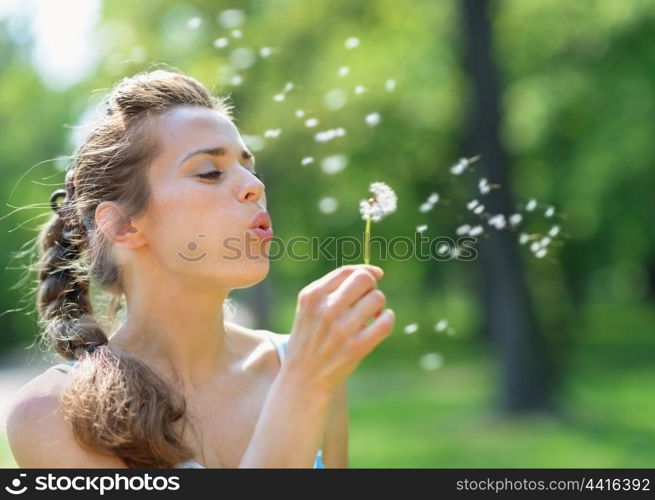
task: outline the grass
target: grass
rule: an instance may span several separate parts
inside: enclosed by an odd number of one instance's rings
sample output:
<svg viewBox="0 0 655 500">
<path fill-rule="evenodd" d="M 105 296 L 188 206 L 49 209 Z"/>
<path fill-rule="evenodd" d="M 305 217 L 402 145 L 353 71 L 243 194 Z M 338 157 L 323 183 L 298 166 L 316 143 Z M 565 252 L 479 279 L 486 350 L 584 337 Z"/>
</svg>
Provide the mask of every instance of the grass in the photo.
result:
<svg viewBox="0 0 655 500">
<path fill-rule="evenodd" d="M 574 468 L 649 468 L 655 466 L 655 418 L 655 400 L 652 389 L 655 385 L 655 373 L 644 346 L 610 345 L 589 345 L 581 350 L 567 376 L 566 391 L 560 395 L 561 411 L 557 417 L 537 414 L 503 419 L 493 412 L 495 388 L 495 364 L 482 353 L 472 354 L 470 349 L 449 353 L 442 368 L 431 372 L 421 371 L 406 354 L 390 360 L 388 354 L 371 355 L 348 381 L 350 410 L 350 467 L 433 468 L 515 468 L 519 467 Z M 0 467 L 16 467 L 4 436 L 0 436 Z"/>
</svg>

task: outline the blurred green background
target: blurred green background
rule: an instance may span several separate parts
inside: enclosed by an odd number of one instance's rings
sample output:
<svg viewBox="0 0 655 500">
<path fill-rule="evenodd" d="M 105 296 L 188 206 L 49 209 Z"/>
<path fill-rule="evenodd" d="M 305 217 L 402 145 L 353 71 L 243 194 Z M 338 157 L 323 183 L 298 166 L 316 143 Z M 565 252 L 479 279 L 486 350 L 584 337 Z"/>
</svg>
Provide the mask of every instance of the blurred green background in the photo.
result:
<svg viewBox="0 0 655 500">
<path fill-rule="evenodd" d="M 655 244 L 653 223 L 655 174 L 655 4 L 650 1 L 468 1 L 386 0 L 311 2 L 296 0 L 193 1 L 33 0 L 0 3 L 0 189 L 5 205 L 0 223 L 0 252 L 6 264 L 2 277 L 2 332 L 0 466 L 15 467 L 4 436 L 4 418 L 11 393 L 57 358 L 26 350 L 37 334 L 30 284 L 21 281 L 25 259 L 11 259 L 51 214 L 45 201 L 63 182 L 64 159 L 84 135 L 84 124 L 100 112 L 100 99 L 121 77 L 154 67 L 174 67 L 199 79 L 219 95 L 229 94 L 236 108 L 235 122 L 257 156 L 277 236 L 360 236 L 364 226 L 357 208 L 372 181 L 387 182 L 399 195 L 398 211 L 374 226 L 372 235 L 413 237 L 417 225 L 427 224 L 426 237 L 453 236 L 458 225 L 479 221 L 465 204 L 476 197 L 494 213 L 522 213 L 526 217 L 517 230 L 498 230 L 485 223 L 474 260 L 384 260 L 374 251 L 372 260 L 387 272 L 380 285 L 397 316 L 396 331 L 367 358 L 350 378 L 350 467 L 653 467 L 655 463 Z M 286 257 L 273 262 L 268 279 L 251 289 L 234 291 L 241 322 L 279 332 L 290 331 L 298 290 L 336 266 L 327 259 L 299 261 Z M 519 232 L 543 235 L 555 223 L 562 229 L 543 259 L 517 240 Z M 339 153 L 348 160 L 344 169 L 326 173 L 320 160 Z M 459 157 L 483 156 L 459 177 L 449 171 Z M 314 140 L 315 133 L 342 126 L 347 134 L 324 143 Z M 483 197 L 476 189 L 481 176 L 502 186 Z M 430 212 L 418 208 L 433 191 L 442 197 Z M 364 118 L 375 112 L 381 123 L 369 127 Z M 303 124 L 310 116 L 320 119 L 317 128 Z M 529 213 L 525 204 L 535 198 L 538 209 Z M 265 131 L 280 128 L 278 137 L 265 137 Z M 284 100 L 273 99 L 291 82 Z M 345 46 L 352 36 L 360 42 L 355 48 Z M 434 328 L 444 318 L 448 329 Z M 555 216 L 542 215 L 552 205 Z"/>
</svg>

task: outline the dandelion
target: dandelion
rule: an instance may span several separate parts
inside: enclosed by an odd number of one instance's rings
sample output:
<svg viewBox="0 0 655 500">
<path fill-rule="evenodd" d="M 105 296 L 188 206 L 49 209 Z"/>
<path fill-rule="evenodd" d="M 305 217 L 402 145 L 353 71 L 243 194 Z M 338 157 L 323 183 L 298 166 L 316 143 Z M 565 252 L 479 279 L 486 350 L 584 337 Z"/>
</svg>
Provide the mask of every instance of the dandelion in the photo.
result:
<svg viewBox="0 0 655 500">
<path fill-rule="evenodd" d="M 348 75 L 350 71 L 350 68 L 347 66 L 343 66 L 338 69 L 338 74 L 340 77 L 344 77 Z"/>
<path fill-rule="evenodd" d="M 422 233 L 423 232 L 426 230 L 427 230 L 428 226 L 424 224 L 425 225 L 420 225 L 416 227 L 416 232 Z"/>
<path fill-rule="evenodd" d="M 349 37 L 344 43 L 346 49 L 353 49 L 359 46 L 360 42 L 358 38 L 356 37 Z"/>
<path fill-rule="evenodd" d="M 332 213 L 336 211 L 338 207 L 338 202 L 335 198 L 331 197 L 324 197 L 320 199 L 319 204 L 318 204 L 320 212 L 328 214 Z"/>
<path fill-rule="evenodd" d="M 364 263 L 369 265 L 370 261 L 369 250 L 370 243 L 371 221 L 377 222 L 387 215 L 394 212 L 397 207 L 397 196 L 393 189 L 385 183 L 381 182 L 374 182 L 369 185 L 369 190 L 373 195 L 365 200 L 361 200 L 359 206 L 360 213 L 362 217 L 366 222 L 364 238 Z"/>
<path fill-rule="evenodd" d="M 376 112 L 366 115 L 365 120 L 366 124 L 370 126 L 374 126 L 378 125 L 381 119 L 380 114 Z"/>
<path fill-rule="evenodd" d="M 533 211 L 536 207 L 537 206 L 537 202 L 535 199 L 531 199 L 526 205 L 525 210 L 529 212 Z"/>
<path fill-rule="evenodd" d="M 407 334 L 410 334 L 415 333 L 418 329 L 418 324 L 416 323 L 412 323 L 408 325 L 407 324 L 404 328 L 404 332 Z"/>
<path fill-rule="evenodd" d="M 301 165 L 304 166 L 308 165 L 314 162 L 314 158 L 312 157 L 306 157 L 301 160 Z"/>
<path fill-rule="evenodd" d="M 396 86 L 396 82 L 395 79 L 388 79 L 385 83 L 385 89 L 390 92 L 394 90 Z"/>
<path fill-rule="evenodd" d="M 427 353 L 422 356 L 420 360 L 420 365 L 423 370 L 427 371 L 431 371 L 435 370 L 439 368 L 443 365 L 443 356 L 438 353 Z"/>
</svg>

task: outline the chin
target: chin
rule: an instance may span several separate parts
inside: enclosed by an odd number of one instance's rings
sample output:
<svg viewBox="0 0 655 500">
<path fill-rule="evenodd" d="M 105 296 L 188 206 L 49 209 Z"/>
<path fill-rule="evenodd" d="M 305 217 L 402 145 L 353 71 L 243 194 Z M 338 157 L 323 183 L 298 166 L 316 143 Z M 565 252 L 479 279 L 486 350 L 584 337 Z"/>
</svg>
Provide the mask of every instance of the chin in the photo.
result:
<svg viewBox="0 0 655 500">
<path fill-rule="evenodd" d="M 262 257 L 263 258 L 253 261 L 247 261 L 242 263 L 243 267 L 239 277 L 234 279 L 234 285 L 232 288 L 238 289 L 251 287 L 259 283 L 265 279 L 268 274 L 270 266 L 268 258 Z"/>
</svg>

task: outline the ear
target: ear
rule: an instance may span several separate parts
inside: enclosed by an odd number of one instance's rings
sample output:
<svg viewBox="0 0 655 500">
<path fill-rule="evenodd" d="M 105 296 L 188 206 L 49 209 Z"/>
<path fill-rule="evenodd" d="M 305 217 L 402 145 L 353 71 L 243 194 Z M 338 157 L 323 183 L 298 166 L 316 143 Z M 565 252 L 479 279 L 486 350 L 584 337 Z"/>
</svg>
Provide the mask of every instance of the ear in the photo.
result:
<svg viewBox="0 0 655 500">
<path fill-rule="evenodd" d="M 116 244 L 126 248 L 137 248 L 145 244 L 146 240 L 140 224 L 132 220 L 126 220 L 123 214 L 123 210 L 116 202 L 106 201 L 100 203 L 96 208 L 95 215 L 97 228 L 104 234 L 104 236 Z"/>
</svg>

